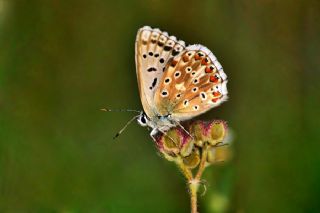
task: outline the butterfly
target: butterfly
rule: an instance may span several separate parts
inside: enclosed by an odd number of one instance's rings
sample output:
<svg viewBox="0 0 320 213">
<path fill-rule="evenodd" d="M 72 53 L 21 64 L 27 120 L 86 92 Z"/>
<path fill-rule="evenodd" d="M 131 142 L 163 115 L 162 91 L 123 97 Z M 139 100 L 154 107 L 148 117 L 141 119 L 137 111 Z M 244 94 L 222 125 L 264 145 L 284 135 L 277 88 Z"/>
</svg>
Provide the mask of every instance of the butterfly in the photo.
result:
<svg viewBox="0 0 320 213">
<path fill-rule="evenodd" d="M 152 130 L 150 134 L 153 138 L 159 132 L 164 133 L 171 128 L 178 126 L 182 127 L 180 122 L 191 119 L 219 105 L 223 102 L 227 100 L 227 75 L 225 74 L 221 65 L 211 51 L 203 45 L 198 44 L 186 46 L 185 42 L 176 38 L 175 36 L 169 36 L 167 32 L 160 31 L 159 29 L 153 29 L 147 25 L 138 30 L 135 43 L 135 55 L 136 71 L 139 89 L 140 98 L 143 106 L 143 111 L 136 118 L 140 125 L 150 127 Z"/>
</svg>

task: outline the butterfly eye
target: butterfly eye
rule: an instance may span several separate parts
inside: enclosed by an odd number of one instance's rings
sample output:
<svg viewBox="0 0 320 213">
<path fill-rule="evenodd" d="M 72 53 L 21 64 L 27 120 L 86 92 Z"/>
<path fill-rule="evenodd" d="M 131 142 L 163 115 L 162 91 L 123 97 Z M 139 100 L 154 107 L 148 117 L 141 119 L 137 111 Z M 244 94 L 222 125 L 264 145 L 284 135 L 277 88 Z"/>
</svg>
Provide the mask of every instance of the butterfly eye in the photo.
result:
<svg viewBox="0 0 320 213">
<path fill-rule="evenodd" d="M 179 78 L 181 76 L 181 72 L 180 71 L 176 71 L 174 75 L 175 78 Z"/>
<path fill-rule="evenodd" d="M 163 97 L 167 97 L 169 94 L 167 90 L 162 90 L 161 95 Z"/>
<path fill-rule="evenodd" d="M 169 84 L 171 82 L 171 78 L 169 77 L 164 80 L 165 84 Z"/>
<path fill-rule="evenodd" d="M 142 116 L 140 120 L 141 122 L 145 124 L 146 122 L 146 120 L 144 116 Z"/>
<path fill-rule="evenodd" d="M 142 116 L 141 114 L 137 120 L 138 122 L 141 126 L 147 126 L 147 120 L 146 115 L 142 114 Z"/>
</svg>

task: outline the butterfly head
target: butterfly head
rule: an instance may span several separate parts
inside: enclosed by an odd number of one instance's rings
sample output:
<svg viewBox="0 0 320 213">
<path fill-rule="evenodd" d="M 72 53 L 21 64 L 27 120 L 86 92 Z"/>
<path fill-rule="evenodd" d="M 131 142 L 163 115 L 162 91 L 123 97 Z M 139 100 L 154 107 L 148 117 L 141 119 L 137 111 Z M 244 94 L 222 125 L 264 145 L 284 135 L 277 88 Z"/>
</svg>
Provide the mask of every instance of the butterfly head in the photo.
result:
<svg viewBox="0 0 320 213">
<path fill-rule="evenodd" d="M 150 120 L 146 114 L 142 111 L 139 116 L 138 115 L 137 121 L 140 125 L 145 127 L 146 125 L 147 127 L 149 122 L 150 124 Z"/>
<path fill-rule="evenodd" d="M 141 112 L 137 119 L 138 122 L 141 126 L 148 127 L 152 128 L 154 130 L 158 130 L 162 132 L 165 131 L 169 130 L 171 128 L 176 126 L 176 121 L 172 118 L 171 114 L 163 115 L 157 115 L 150 117 L 144 112 Z"/>
</svg>

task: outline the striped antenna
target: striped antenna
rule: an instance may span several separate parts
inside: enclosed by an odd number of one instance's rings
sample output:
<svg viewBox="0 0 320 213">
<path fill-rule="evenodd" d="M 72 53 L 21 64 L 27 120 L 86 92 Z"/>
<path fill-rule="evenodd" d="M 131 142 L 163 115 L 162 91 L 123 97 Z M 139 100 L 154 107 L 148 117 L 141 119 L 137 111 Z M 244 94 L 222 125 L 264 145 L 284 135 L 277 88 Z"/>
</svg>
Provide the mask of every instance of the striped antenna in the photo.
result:
<svg viewBox="0 0 320 213">
<path fill-rule="evenodd" d="M 123 128 L 119 130 L 121 131 L 117 131 L 119 132 L 112 138 L 115 139 L 116 139 L 132 122 L 133 121 L 139 117 L 140 115 L 141 117 L 142 111 L 131 109 L 114 109 L 102 108 L 99 110 L 106 112 L 135 112 L 140 114 L 138 115 L 136 115 L 129 120 L 123 127 Z"/>
<path fill-rule="evenodd" d="M 100 111 L 109 112 L 134 112 L 141 113 L 141 111 L 133 109 L 113 109 L 103 108 L 99 110 L 102 110 Z"/>
</svg>

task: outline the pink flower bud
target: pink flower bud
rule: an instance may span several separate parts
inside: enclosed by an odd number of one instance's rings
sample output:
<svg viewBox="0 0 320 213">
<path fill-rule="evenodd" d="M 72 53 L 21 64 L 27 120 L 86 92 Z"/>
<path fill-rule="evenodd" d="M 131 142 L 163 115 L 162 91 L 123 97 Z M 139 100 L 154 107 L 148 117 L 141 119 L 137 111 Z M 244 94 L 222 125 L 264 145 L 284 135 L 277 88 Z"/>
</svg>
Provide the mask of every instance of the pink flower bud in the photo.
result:
<svg viewBox="0 0 320 213">
<path fill-rule="evenodd" d="M 191 132 L 194 136 L 195 137 L 196 145 L 202 147 L 203 143 L 207 142 L 211 145 L 216 145 L 220 142 L 222 142 L 225 136 L 227 131 L 227 127 L 226 122 L 219 120 L 215 120 L 217 121 L 211 121 L 207 122 L 203 121 L 197 121 L 190 125 Z"/>
<path fill-rule="evenodd" d="M 191 153 L 194 145 L 192 137 L 184 130 L 179 127 L 178 127 L 170 129 L 168 132 L 164 133 L 166 134 L 162 134 L 156 139 L 156 143 L 160 151 L 171 156 L 181 155 L 182 157 L 189 156 Z"/>
</svg>

